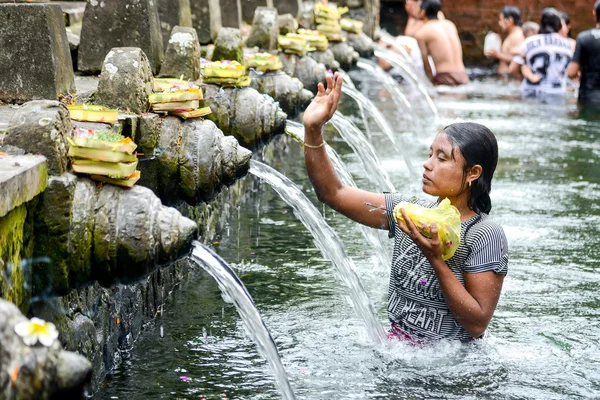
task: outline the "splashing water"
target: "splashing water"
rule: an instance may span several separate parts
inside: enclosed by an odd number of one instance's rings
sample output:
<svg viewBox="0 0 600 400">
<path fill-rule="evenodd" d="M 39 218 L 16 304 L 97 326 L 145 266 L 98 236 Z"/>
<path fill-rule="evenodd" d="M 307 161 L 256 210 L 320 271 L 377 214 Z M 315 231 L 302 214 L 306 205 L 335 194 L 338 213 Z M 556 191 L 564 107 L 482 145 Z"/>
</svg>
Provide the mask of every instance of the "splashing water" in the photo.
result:
<svg viewBox="0 0 600 400">
<path fill-rule="evenodd" d="M 206 270 L 216 281 L 221 291 L 233 302 L 243 321 L 248 333 L 256 344 L 259 352 L 268 362 L 275 376 L 277 385 L 284 399 L 289 400 L 294 400 L 295 396 L 288 380 L 287 374 L 284 369 L 276 346 L 250 295 L 243 284 L 223 259 L 200 243 L 196 241 L 193 244 L 192 259 Z"/>
<path fill-rule="evenodd" d="M 294 209 L 294 213 L 305 226 L 313 235 L 315 243 L 324 256 L 329 258 L 335 268 L 338 278 L 347 286 L 350 299 L 358 316 L 364 321 L 369 337 L 377 343 L 385 343 L 387 339 L 383 327 L 376 317 L 373 307 L 355 271 L 355 266 L 353 261 L 346 253 L 345 247 L 337 234 L 326 222 L 317 209 L 297 186 L 286 177 L 267 165 L 251 159 L 250 164 L 250 173 L 265 181 Z"/>
</svg>

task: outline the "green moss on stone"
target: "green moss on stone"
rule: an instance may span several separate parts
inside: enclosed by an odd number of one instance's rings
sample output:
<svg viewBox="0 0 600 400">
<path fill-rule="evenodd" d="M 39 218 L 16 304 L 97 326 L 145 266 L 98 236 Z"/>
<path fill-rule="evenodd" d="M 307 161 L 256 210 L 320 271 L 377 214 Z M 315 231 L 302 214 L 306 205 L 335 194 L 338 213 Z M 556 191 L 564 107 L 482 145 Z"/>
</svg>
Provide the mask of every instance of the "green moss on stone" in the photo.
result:
<svg viewBox="0 0 600 400">
<path fill-rule="evenodd" d="M 236 61 L 242 64 L 244 63 L 244 58 L 243 47 L 239 46 L 234 48 L 230 48 L 223 46 L 216 46 L 212 55 L 212 61 L 228 60 Z"/>
<path fill-rule="evenodd" d="M 0 288 L 0 297 L 17 305 L 21 306 L 27 296 L 24 286 L 25 281 L 23 271 L 21 267 L 21 259 L 24 241 L 23 234 L 27 213 L 27 209 L 25 205 L 21 205 L 10 212 L 5 216 L 0 219 L 0 247 Z"/>
</svg>

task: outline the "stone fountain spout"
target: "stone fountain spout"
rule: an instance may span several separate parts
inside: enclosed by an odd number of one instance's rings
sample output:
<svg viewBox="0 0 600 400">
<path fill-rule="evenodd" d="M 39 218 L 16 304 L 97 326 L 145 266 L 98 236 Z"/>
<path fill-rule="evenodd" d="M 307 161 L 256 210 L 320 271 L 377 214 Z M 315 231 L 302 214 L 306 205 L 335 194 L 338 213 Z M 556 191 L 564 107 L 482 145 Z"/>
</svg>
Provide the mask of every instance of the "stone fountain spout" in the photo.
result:
<svg viewBox="0 0 600 400">
<path fill-rule="evenodd" d="M 242 146 L 252 150 L 260 148 L 269 142 L 274 136 L 284 133 L 287 115 L 270 96 L 261 94 L 253 88 L 224 88 L 214 85 L 204 85 L 207 106 L 209 105 L 213 113 L 207 117 L 215 121 L 218 126 L 225 134 L 234 136 Z"/>
</svg>

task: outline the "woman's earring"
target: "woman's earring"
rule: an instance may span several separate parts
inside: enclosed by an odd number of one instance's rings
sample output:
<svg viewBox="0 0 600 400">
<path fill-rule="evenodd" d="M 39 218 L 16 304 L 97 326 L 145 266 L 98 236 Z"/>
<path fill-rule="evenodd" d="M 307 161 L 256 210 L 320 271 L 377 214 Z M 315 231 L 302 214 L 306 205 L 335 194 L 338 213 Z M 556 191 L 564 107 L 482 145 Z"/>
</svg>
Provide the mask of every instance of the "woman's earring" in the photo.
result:
<svg viewBox="0 0 600 400">
<path fill-rule="evenodd" d="M 468 181 L 470 182 L 468 184 L 470 188 L 472 185 L 472 181 Z"/>
</svg>

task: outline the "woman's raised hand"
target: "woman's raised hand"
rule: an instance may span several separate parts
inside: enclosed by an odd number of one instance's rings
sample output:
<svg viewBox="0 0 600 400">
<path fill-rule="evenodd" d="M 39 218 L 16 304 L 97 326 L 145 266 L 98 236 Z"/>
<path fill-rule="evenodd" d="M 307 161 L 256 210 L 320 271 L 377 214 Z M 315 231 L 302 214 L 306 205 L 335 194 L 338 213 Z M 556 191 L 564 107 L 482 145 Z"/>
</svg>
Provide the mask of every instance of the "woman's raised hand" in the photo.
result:
<svg viewBox="0 0 600 400">
<path fill-rule="evenodd" d="M 325 123 L 331 119 L 337 109 L 339 100 L 341 95 L 342 80 L 337 71 L 333 77 L 329 76 L 326 77 L 327 83 L 327 88 L 321 83 L 318 84 L 318 92 L 316 96 L 305 111 L 303 121 L 306 129 L 313 128 L 320 129 Z"/>
</svg>

